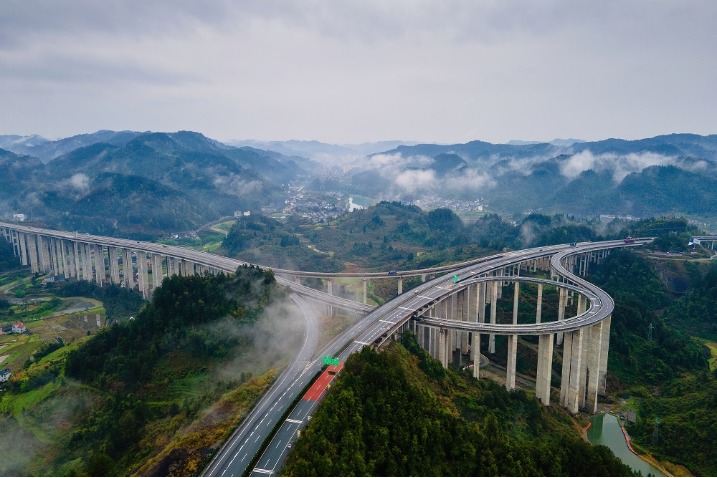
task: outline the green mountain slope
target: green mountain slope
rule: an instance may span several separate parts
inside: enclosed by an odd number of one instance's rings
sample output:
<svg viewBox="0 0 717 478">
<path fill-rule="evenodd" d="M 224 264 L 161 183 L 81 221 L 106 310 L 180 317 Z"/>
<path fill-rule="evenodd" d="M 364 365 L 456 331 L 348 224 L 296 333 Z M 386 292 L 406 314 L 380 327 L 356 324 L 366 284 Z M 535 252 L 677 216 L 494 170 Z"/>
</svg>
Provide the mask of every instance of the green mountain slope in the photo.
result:
<svg viewBox="0 0 717 478">
<path fill-rule="evenodd" d="M 282 473 L 292 476 L 630 476 L 630 470 L 619 462 L 606 447 L 594 447 L 583 441 L 568 415 L 559 408 L 545 408 L 524 392 L 511 392 L 488 380 L 478 381 L 469 376 L 444 369 L 417 346 L 415 339 L 409 335 L 404 343 L 413 353 L 397 343 L 379 354 L 369 347 L 349 358 L 343 371 L 291 452 Z"/>
</svg>

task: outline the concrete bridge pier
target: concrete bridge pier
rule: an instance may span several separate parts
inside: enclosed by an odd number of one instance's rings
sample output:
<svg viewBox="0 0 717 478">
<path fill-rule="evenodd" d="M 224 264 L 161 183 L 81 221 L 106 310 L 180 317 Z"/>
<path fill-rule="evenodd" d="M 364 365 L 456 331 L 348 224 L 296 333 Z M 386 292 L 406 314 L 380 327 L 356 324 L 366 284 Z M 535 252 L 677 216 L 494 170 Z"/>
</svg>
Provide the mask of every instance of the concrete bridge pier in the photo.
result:
<svg viewBox="0 0 717 478">
<path fill-rule="evenodd" d="M 448 348 L 447 346 L 448 330 L 442 328 L 438 330 L 438 353 L 441 364 L 444 368 L 448 368 Z"/>
<path fill-rule="evenodd" d="M 400 295 L 403 293 L 403 278 L 399 276 L 398 281 L 397 290 L 397 294 Z"/>
<path fill-rule="evenodd" d="M 564 319 L 566 303 L 566 289 L 561 287 L 559 290 L 558 318 L 556 319 L 559 321 L 563 321 Z M 563 332 L 558 332 L 556 335 L 556 341 L 557 345 L 561 345 L 563 342 Z"/>
<path fill-rule="evenodd" d="M 104 257 L 104 249 L 101 245 L 93 244 L 92 247 L 94 254 L 95 276 L 95 282 L 101 287 L 104 283 L 106 275 L 106 269 Z"/>
<path fill-rule="evenodd" d="M 134 289 L 135 284 L 134 275 L 133 255 L 131 249 L 124 249 L 125 256 L 123 262 L 123 270 L 125 286 L 129 289 Z"/>
<path fill-rule="evenodd" d="M 92 255 L 91 251 L 90 244 L 86 243 L 80 243 L 83 250 L 83 276 L 86 281 L 92 282 L 93 273 L 92 264 Z"/>
<path fill-rule="evenodd" d="M 570 355 L 567 354 L 568 351 L 564 348 L 563 357 L 563 373 L 565 373 L 565 366 L 567 363 L 568 369 L 568 379 L 566 384 L 561 383 L 561 395 L 563 388 L 566 388 L 564 405 L 570 413 L 574 414 L 578 412 L 579 408 L 580 392 L 581 383 L 580 378 L 582 366 L 583 350 L 584 342 L 583 344 L 584 331 L 582 328 L 565 335 L 565 343 L 568 344 L 568 335 L 570 338 Z"/>
<path fill-rule="evenodd" d="M 551 384 L 552 370 L 553 342 L 554 334 L 544 334 L 539 336 L 538 361 L 536 375 L 536 398 L 542 402 L 547 407 L 550 403 Z"/>
<path fill-rule="evenodd" d="M 600 360 L 597 371 L 598 377 L 598 394 L 605 396 L 606 394 L 606 387 L 607 367 L 609 347 L 611 320 L 611 314 L 602 321 L 600 345 Z"/>
<path fill-rule="evenodd" d="M 480 352 L 481 334 L 473 332 L 472 335 L 472 347 L 473 373 L 473 377 L 477 379 L 480 377 L 480 359 L 481 355 Z"/>
<path fill-rule="evenodd" d="M 497 312 L 497 305 L 499 284 L 498 280 L 490 282 L 491 286 L 491 298 L 490 321 L 491 324 L 496 324 Z M 490 333 L 489 336 L 489 354 L 495 354 L 495 334 Z"/>
<path fill-rule="evenodd" d="M 362 280 L 363 290 L 363 301 L 361 301 L 365 304 L 368 304 L 368 297 L 367 293 L 368 285 L 368 280 L 367 278 L 363 278 Z"/>
<path fill-rule="evenodd" d="M 114 247 L 108 247 L 109 262 L 110 276 L 110 283 L 116 285 L 120 285 L 119 266 L 119 262 L 118 249 Z"/>
<path fill-rule="evenodd" d="M 599 368 L 600 364 L 600 356 L 602 349 L 602 332 L 603 322 L 600 322 L 590 327 L 588 347 L 588 353 L 586 359 L 586 389 L 584 403 L 584 408 L 590 413 L 597 413 L 598 397 L 597 399 L 599 384 L 600 372 Z"/>
<path fill-rule="evenodd" d="M 543 288 L 543 284 L 539 282 L 538 287 L 537 293 L 536 310 L 536 323 L 541 323 L 542 317 L 542 304 Z"/>
<path fill-rule="evenodd" d="M 152 274 L 153 288 L 156 289 L 161 286 L 164 277 L 163 270 L 163 257 L 158 254 L 151 254 L 152 268 Z"/>
<path fill-rule="evenodd" d="M 516 389 L 516 367 L 517 353 L 518 335 L 508 335 L 507 349 L 508 348 L 507 354 L 506 377 L 506 389 L 510 391 Z"/>
<path fill-rule="evenodd" d="M 37 241 L 37 236 L 34 234 L 28 234 L 27 238 L 28 242 L 27 247 L 28 245 L 29 260 L 32 274 L 37 273 L 40 271 L 38 256 Z"/>
<path fill-rule="evenodd" d="M 27 249 L 27 241 L 25 233 L 18 233 L 19 244 L 19 248 L 21 264 L 24 266 L 28 266 Z"/>
</svg>

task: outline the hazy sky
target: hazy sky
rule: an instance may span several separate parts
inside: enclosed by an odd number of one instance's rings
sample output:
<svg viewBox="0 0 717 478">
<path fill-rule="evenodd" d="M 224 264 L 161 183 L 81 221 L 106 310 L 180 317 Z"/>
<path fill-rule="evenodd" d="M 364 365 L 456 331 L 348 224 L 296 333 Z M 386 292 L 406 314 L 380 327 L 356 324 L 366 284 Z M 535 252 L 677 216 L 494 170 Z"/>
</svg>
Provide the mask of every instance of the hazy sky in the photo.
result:
<svg viewBox="0 0 717 478">
<path fill-rule="evenodd" d="M 672 132 L 717 133 L 717 1 L 549 0 L 520 1 L 400 0 L 193 1 L 185 0 L 1 0 L 0 13 L 0 134 L 39 134 L 54 138 L 103 129 L 168 131 L 195 130 L 217 139 L 311 139 L 339 143 L 395 139 L 448 143 L 479 139 L 494 142 L 522 139 L 645 137 Z"/>
</svg>

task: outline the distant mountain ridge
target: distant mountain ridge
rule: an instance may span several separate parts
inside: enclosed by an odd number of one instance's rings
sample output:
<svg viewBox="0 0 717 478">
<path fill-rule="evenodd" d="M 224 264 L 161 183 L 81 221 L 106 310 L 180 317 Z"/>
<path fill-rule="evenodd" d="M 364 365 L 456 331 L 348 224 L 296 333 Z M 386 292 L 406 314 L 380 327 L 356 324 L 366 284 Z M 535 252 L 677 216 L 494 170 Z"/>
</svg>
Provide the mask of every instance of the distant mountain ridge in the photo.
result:
<svg viewBox="0 0 717 478">
<path fill-rule="evenodd" d="M 383 200 L 412 201 L 426 196 L 473 201 L 480 200 L 486 211 L 513 214 L 536 212 L 588 215 L 607 214 L 627 215 L 686 214 L 701 218 L 717 218 L 717 135 L 671 134 L 635 140 L 609 138 L 601 141 L 555 140 L 549 143 L 519 142 L 496 144 L 478 140 L 460 144 L 415 144 L 395 141 L 336 146 L 316 141 L 239 141 L 227 144 L 190 131 L 167 132 L 100 131 L 52 141 L 38 136 L 0 135 L 0 217 L 7 218 L 19 211 L 47 223 L 91 231 L 89 217 L 103 218 L 94 222 L 104 233 L 122 235 L 142 233 L 139 218 L 148 217 L 145 233 L 150 237 L 186 227 L 190 229 L 238 210 L 258 210 L 267 206 L 281 209 L 286 198 L 283 190 L 291 181 L 309 189 L 313 178 L 325 177 L 336 191 Z M 111 206 L 125 196 L 134 198 L 116 207 Z M 159 219 L 163 213 L 174 219 L 169 222 Z"/>
<path fill-rule="evenodd" d="M 147 238 L 172 232 L 180 232 L 194 229 L 205 223 L 240 210 L 258 210 L 263 206 L 284 200 L 279 186 L 307 173 L 297 162 L 297 158 L 289 158 L 278 153 L 249 148 L 232 147 L 195 132 L 183 131 L 173 133 L 101 131 L 55 141 L 39 141 L 31 145 L 18 137 L 3 137 L 18 153 L 0 149 L 0 183 L 4 186 L 0 192 L 0 214 L 6 219 L 16 212 L 24 212 L 32 218 L 73 230 Z"/>
</svg>

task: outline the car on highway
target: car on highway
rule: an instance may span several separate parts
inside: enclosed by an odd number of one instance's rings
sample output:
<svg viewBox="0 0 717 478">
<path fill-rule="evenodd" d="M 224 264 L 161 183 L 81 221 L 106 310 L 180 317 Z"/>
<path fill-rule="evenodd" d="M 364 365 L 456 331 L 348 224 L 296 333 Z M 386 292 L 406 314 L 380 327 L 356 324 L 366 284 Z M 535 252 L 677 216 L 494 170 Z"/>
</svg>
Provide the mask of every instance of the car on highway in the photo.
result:
<svg viewBox="0 0 717 478">
<path fill-rule="evenodd" d="M 635 243 L 635 239 L 630 236 L 627 236 L 624 240 L 624 241 L 626 244 L 630 244 Z"/>
<path fill-rule="evenodd" d="M 392 270 L 388 271 L 388 274 L 391 275 L 396 275 L 397 273 L 397 271 L 395 270 Z"/>
</svg>

